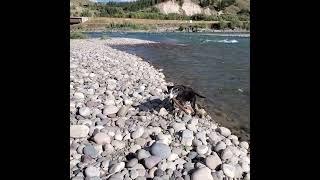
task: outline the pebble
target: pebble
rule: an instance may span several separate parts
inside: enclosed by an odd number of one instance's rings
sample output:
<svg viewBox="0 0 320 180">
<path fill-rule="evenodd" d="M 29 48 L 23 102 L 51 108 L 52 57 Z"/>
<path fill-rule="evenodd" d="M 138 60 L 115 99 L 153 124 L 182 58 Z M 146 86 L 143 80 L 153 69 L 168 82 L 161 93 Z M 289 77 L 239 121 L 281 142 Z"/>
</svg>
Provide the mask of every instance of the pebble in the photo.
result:
<svg viewBox="0 0 320 180">
<path fill-rule="evenodd" d="M 94 137 L 93 140 L 98 144 L 110 144 L 111 140 L 111 139 L 107 134 L 103 133 L 99 132 L 101 133 L 97 133 Z"/>
<path fill-rule="evenodd" d="M 235 176 L 235 172 L 236 170 L 234 166 L 227 164 L 222 164 L 222 169 L 225 175 L 231 178 L 234 178 Z"/>
<path fill-rule="evenodd" d="M 191 179 L 194 180 L 213 180 L 213 178 L 211 174 L 211 170 L 209 168 L 205 167 L 198 169 L 193 172 L 191 176 Z"/>
<path fill-rule="evenodd" d="M 111 144 L 116 150 L 123 149 L 125 146 L 125 142 L 116 140 L 113 140 L 111 143 Z"/>
<path fill-rule="evenodd" d="M 196 150 L 198 154 L 202 154 L 202 155 L 206 153 L 208 151 L 208 147 L 204 145 L 199 145 L 201 146 L 197 146 Z"/>
<path fill-rule="evenodd" d="M 184 169 L 188 171 L 194 169 L 194 163 L 188 162 L 183 165 Z"/>
<path fill-rule="evenodd" d="M 117 113 L 119 109 L 117 109 L 119 108 L 113 105 L 107 105 L 103 110 L 103 115 L 109 115 Z"/>
<path fill-rule="evenodd" d="M 121 133 L 117 133 L 114 137 L 115 140 L 122 141 L 123 139 L 123 135 L 122 137 Z"/>
<path fill-rule="evenodd" d="M 103 148 L 106 153 L 109 154 L 113 152 L 114 152 L 114 147 L 110 144 L 105 144 Z"/>
<path fill-rule="evenodd" d="M 70 128 L 70 137 L 73 138 L 83 138 L 87 136 L 89 132 L 89 127 L 85 125 L 71 125 Z"/>
<path fill-rule="evenodd" d="M 207 167 L 208 167 L 213 170 L 215 170 L 216 169 L 218 165 L 222 164 L 222 162 L 220 158 L 217 154 L 218 153 L 213 152 L 213 154 L 206 157 L 205 162 Z"/>
<path fill-rule="evenodd" d="M 134 153 L 138 150 L 141 149 L 141 146 L 136 144 L 134 145 L 129 148 L 129 152 Z"/>
<path fill-rule="evenodd" d="M 100 170 L 98 168 L 91 166 L 87 167 L 85 170 L 85 174 L 87 177 L 91 177 L 100 176 Z"/>
<path fill-rule="evenodd" d="M 160 177 L 164 175 L 166 173 L 164 171 L 158 168 L 158 169 L 155 170 L 154 175 Z"/>
<path fill-rule="evenodd" d="M 182 134 L 182 137 L 181 144 L 187 146 L 191 146 L 192 144 L 193 138 L 194 140 L 193 131 L 188 130 L 184 130 Z"/>
<path fill-rule="evenodd" d="M 109 169 L 109 173 L 115 173 L 119 172 L 125 168 L 125 163 L 124 162 L 120 162 L 120 163 L 115 164 L 110 167 Z"/>
<path fill-rule="evenodd" d="M 158 115 L 161 116 L 166 116 L 168 113 L 166 109 L 165 108 L 161 108 L 159 111 Z"/>
<path fill-rule="evenodd" d="M 172 138 L 171 135 L 167 135 L 160 133 L 160 135 L 159 133 L 157 137 L 158 141 L 158 142 L 168 145 L 172 142 Z"/>
<path fill-rule="evenodd" d="M 202 142 L 200 140 L 194 139 L 192 142 L 193 146 L 197 146 L 195 147 L 202 145 Z"/>
<path fill-rule="evenodd" d="M 97 158 L 98 156 L 98 151 L 93 147 L 95 146 L 89 145 L 88 145 L 84 147 L 83 152 L 84 154 L 89 156 L 93 158 Z"/>
<path fill-rule="evenodd" d="M 250 165 L 249 164 L 244 162 L 240 162 L 241 167 L 244 172 L 249 172 L 250 170 Z"/>
<path fill-rule="evenodd" d="M 135 141 L 136 144 L 141 146 L 142 147 L 146 145 L 146 141 L 148 141 L 144 138 L 136 138 Z"/>
<path fill-rule="evenodd" d="M 90 108 L 86 107 L 83 107 L 79 109 L 79 114 L 84 117 L 90 116 L 91 112 Z"/>
<path fill-rule="evenodd" d="M 156 167 L 154 167 L 150 169 L 148 174 L 150 178 L 153 178 L 155 176 L 154 173 L 158 168 Z"/>
<path fill-rule="evenodd" d="M 220 171 L 213 172 L 212 175 L 214 180 L 224 180 L 224 175 L 222 170 L 218 170 Z"/>
<path fill-rule="evenodd" d="M 166 159 L 169 161 L 173 161 L 179 158 L 179 156 L 175 153 L 171 153 L 169 157 Z"/>
<path fill-rule="evenodd" d="M 185 124 L 183 123 L 173 123 L 173 125 L 172 126 L 175 131 L 178 132 L 186 129 Z"/>
<path fill-rule="evenodd" d="M 236 178 L 242 178 L 242 175 L 244 171 L 243 170 L 239 164 L 237 164 L 233 167 L 235 167 L 235 171 L 234 176 Z"/>
<path fill-rule="evenodd" d="M 128 106 L 129 106 L 133 104 L 133 101 L 129 99 L 125 99 L 127 100 L 124 100 L 124 104 Z"/>
<path fill-rule="evenodd" d="M 169 157 L 171 153 L 171 150 L 169 146 L 165 144 L 161 143 L 154 143 L 151 147 L 151 153 L 152 155 L 160 157 L 161 159 L 165 159 Z"/>
<path fill-rule="evenodd" d="M 111 160 L 104 160 L 103 162 L 102 160 L 101 167 L 103 170 L 108 170 L 109 165 L 110 161 Z"/>
<path fill-rule="evenodd" d="M 247 143 L 249 142 L 244 141 L 240 142 L 239 146 L 247 150 L 249 149 L 249 144 Z"/>
<path fill-rule="evenodd" d="M 157 156 L 151 156 L 149 157 L 144 159 L 144 163 L 146 168 L 150 169 L 156 165 L 161 161 L 161 158 Z"/>
<path fill-rule="evenodd" d="M 231 148 L 227 148 L 223 150 L 221 155 L 221 159 L 224 161 L 227 161 L 225 160 L 229 159 L 233 157 L 233 154 L 231 150 L 229 149 Z"/>
<path fill-rule="evenodd" d="M 129 171 L 131 179 L 136 179 L 137 178 L 139 174 L 138 173 L 135 169 L 133 169 Z"/>
<path fill-rule="evenodd" d="M 130 109 L 131 106 L 126 105 L 128 106 L 123 106 L 118 110 L 117 115 L 117 116 L 122 117 L 126 116 L 126 114 L 127 114 L 129 109 Z"/>
<path fill-rule="evenodd" d="M 223 127 L 219 127 L 218 130 L 219 133 L 224 136 L 227 137 L 231 135 L 231 131 L 227 128 Z"/>
<path fill-rule="evenodd" d="M 144 128 L 142 127 L 138 127 L 133 133 L 132 131 L 131 138 L 134 139 L 138 138 L 142 136 L 144 132 Z"/>
<path fill-rule="evenodd" d="M 138 159 L 136 158 L 134 158 L 130 160 L 126 163 L 126 167 L 131 168 L 135 166 L 137 163 L 138 165 Z"/>
<path fill-rule="evenodd" d="M 188 158 L 192 159 L 191 160 L 197 157 L 198 155 L 198 153 L 194 151 L 192 151 L 188 154 Z"/>
<path fill-rule="evenodd" d="M 146 180 L 146 177 L 142 176 L 139 176 L 135 179 L 138 180 Z"/>
<path fill-rule="evenodd" d="M 76 92 L 75 94 L 74 92 L 74 97 L 77 99 L 84 99 L 85 98 L 84 94 L 80 92 Z"/>
<path fill-rule="evenodd" d="M 194 132 L 198 131 L 197 130 L 197 126 L 194 124 L 187 124 L 186 128 L 187 126 L 187 130 L 188 129 Z"/>
<path fill-rule="evenodd" d="M 144 159 L 150 157 L 151 156 L 150 152 L 143 149 L 139 149 L 137 152 L 137 156 L 138 160 Z"/>
<path fill-rule="evenodd" d="M 218 152 L 225 149 L 226 148 L 226 144 L 222 141 L 220 141 L 214 148 L 215 151 Z"/>
</svg>

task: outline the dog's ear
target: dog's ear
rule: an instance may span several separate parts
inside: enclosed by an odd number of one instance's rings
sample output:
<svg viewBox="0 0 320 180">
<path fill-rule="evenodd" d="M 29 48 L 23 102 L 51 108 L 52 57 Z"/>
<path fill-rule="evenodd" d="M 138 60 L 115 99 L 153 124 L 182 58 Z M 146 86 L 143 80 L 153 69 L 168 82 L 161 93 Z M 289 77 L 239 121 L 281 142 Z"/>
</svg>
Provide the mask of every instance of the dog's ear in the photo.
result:
<svg viewBox="0 0 320 180">
<path fill-rule="evenodd" d="M 175 86 L 167 86 L 167 91 L 165 91 L 165 93 L 169 93 L 169 91 Z"/>
<path fill-rule="evenodd" d="M 167 90 L 169 91 L 175 86 L 167 86 Z"/>
</svg>

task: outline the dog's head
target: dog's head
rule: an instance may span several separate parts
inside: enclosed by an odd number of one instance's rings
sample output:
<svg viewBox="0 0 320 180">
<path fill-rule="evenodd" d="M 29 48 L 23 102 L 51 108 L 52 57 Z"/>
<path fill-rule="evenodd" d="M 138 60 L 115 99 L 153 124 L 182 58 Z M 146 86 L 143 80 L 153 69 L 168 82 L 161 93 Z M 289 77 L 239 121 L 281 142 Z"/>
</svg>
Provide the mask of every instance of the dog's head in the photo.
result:
<svg viewBox="0 0 320 180">
<path fill-rule="evenodd" d="M 179 93 L 179 91 L 180 91 L 178 87 L 172 86 L 167 86 L 167 91 L 168 89 L 167 93 L 169 94 L 169 98 L 171 99 L 177 97 Z"/>
</svg>

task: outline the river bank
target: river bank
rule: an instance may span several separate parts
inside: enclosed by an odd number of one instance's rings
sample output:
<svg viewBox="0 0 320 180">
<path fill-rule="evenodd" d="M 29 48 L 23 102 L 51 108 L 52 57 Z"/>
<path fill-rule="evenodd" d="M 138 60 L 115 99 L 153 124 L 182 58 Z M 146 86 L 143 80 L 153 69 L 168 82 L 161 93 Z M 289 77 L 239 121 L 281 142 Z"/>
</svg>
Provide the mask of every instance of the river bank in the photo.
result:
<svg viewBox="0 0 320 180">
<path fill-rule="evenodd" d="M 206 180 L 221 179 L 225 177 L 250 179 L 250 152 L 248 142 L 241 141 L 228 129 L 218 125 L 211 117 L 203 112 L 200 116 L 193 117 L 185 115 L 181 118 L 173 116 L 169 110 L 169 105 L 165 92 L 166 86 L 171 83 L 166 82 L 164 74 L 139 57 L 114 49 L 109 45 L 118 44 L 137 44 L 154 42 L 134 39 L 112 38 L 105 40 L 94 39 L 78 40 L 71 40 L 70 69 L 70 179 L 84 179 L 84 177 L 91 179 L 144 179 L 148 178 L 159 179 L 168 179 L 172 176 L 176 179 L 183 179 Z"/>
</svg>

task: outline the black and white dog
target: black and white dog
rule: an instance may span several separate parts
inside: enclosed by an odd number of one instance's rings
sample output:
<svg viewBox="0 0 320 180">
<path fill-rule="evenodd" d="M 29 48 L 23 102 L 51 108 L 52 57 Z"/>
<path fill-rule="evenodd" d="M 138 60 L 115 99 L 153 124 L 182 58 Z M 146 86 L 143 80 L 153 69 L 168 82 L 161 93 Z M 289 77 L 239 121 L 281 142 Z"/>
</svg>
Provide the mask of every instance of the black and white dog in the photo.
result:
<svg viewBox="0 0 320 180">
<path fill-rule="evenodd" d="M 192 88 L 184 86 L 185 85 L 178 85 L 174 86 L 167 86 L 168 91 L 169 95 L 169 99 L 171 100 L 174 98 L 178 101 L 179 101 L 182 106 L 184 106 L 190 104 L 193 110 L 193 112 L 195 112 L 196 104 L 196 96 L 200 97 L 201 98 L 205 98 L 204 96 L 200 95 L 193 90 Z M 174 103 L 172 102 L 171 102 L 172 104 Z"/>
</svg>

